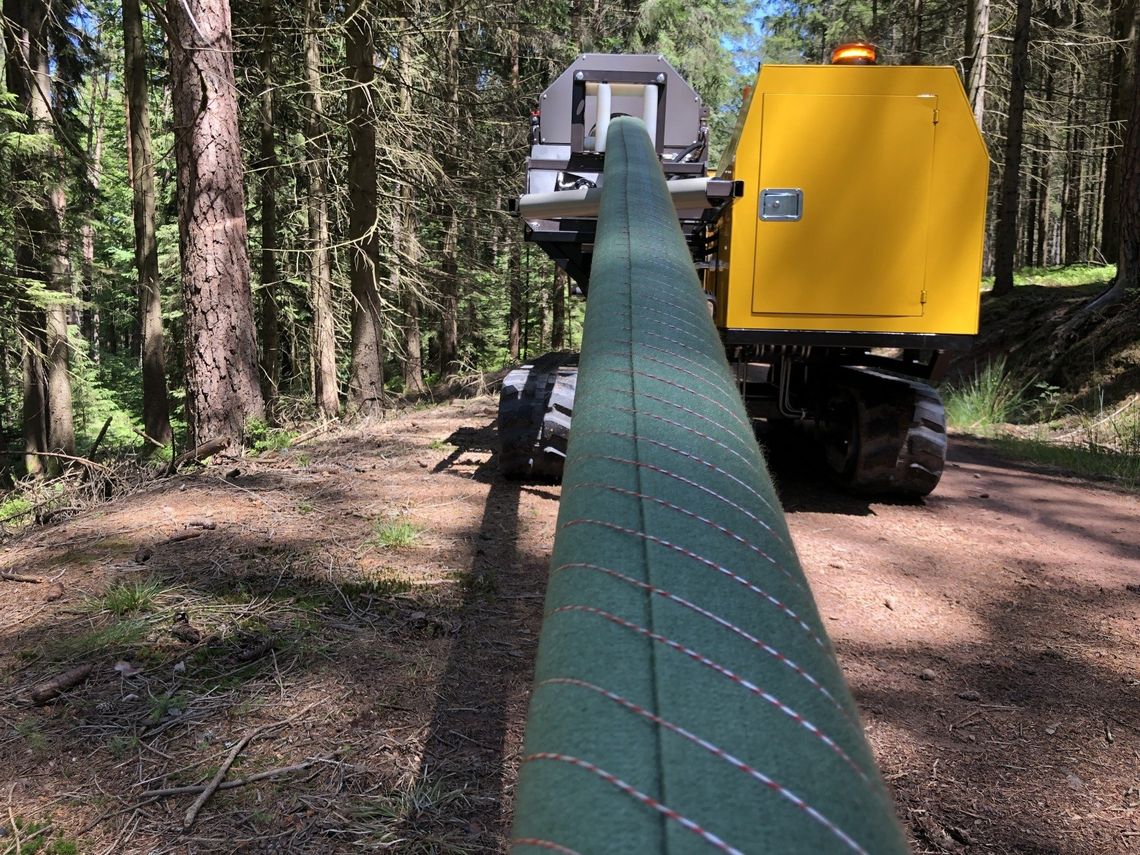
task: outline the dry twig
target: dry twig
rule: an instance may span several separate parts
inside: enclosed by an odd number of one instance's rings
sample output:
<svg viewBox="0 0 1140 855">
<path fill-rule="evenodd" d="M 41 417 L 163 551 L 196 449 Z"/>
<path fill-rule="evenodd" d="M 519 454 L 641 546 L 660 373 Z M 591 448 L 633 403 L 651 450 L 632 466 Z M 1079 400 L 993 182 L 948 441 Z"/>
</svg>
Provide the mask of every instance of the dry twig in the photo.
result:
<svg viewBox="0 0 1140 855">
<path fill-rule="evenodd" d="M 307 706 L 296 714 L 282 721 L 258 727 L 241 738 L 230 751 L 217 772 L 211 780 L 203 789 L 185 814 L 183 822 L 183 831 L 189 830 L 192 826 L 197 817 L 198 813 L 219 788 L 229 770 L 241 752 L 254 738 L 268 731 L 282 727 L 301 717 L 323 701 L 318 701 Z"/>
</svg>

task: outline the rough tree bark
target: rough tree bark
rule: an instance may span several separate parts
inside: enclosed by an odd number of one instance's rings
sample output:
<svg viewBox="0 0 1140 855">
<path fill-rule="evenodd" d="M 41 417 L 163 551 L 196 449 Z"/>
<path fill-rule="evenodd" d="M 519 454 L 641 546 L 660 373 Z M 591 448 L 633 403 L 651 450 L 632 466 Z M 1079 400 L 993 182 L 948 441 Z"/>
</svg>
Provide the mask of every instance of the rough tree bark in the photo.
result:
<svg viewBox="0 0 1140 855">
<path fill-rule="evenodd" d="M 1116 43 L 1113 50 L 1112 74 L 1108 82 L 1110 89 L 1109 115 L 1111 142 L 1106 151 L 1105 184 L 1102 207 L 1102 225 L 1101 252 L 1105 259 L 1115 259 L 1119 254 L 1120 247 L 1121 171 L 1118 144 L 1123 136 L 1136 89 L 1136 76 L 1135 48 L 1140 32 L 1140 4 L 1135 0 L 1115 0 L 1113 8 L 1113 37 Z"/>
<path fill-rule="evenodd" d="M 157 244 L 155 175 L 149 122 L 146 48 L 143 36 L 143 25 L 139 0 L 123 0 L 124 70 L 125 97 L 128 105 L 128 148 L 132 194 L 138 303 L 141 332 L 141 347 L 144 429 L 148 436 L 162 444 L 170 444 L 172 437 L 165 369 L 165 357 Z"/>
<path fill-rule="evenodd" d="M 966 18 L 964 38 L 965 46 L 965 55 L 963 59 L 964 84 L 972 107 L 976 123 L 981 128 L 984 121 L 986 84 L 988 72 L 990 5 L 989 0 L 966 0 Z"/>
<path fill-rule="evenodd" d="M 552 286 L 551 305 L 552 310 L 551 325 L 551 350 L 555 351 L 562 350 L 565 345 L 566 289 L 567 274 L 555 264 Z"/>
<path fill-rule="evenodd" d="M 258 353 L 255 339 L 241 154 L 238 132 L 238 105 L 234 77 L 229 0 L 167 0 L 166 14 L 171 26 L 170 60 L 178 181 L 178 199 L 182 289 L 185 315 L 187 414 L 191 446 L 225 435 L 240 442 L 248 418 L 264 419 L 265 408 L 258 378 Z"/>
<path fill-rule="evenodd" d="M 259 161 L 261 175 L 260 194 L 262 247 L 261 254 L 261 296 L 260 306 L 261 340 L 260 369 L 264 395 L 269 402 L 275 399 L 280 381 L 279 325 L 276 289 L 279 278 L 277 263 L 278 240 L 276 199 L 278 168 L 274 132 L 275 90 L 273 62 L 276 4 L 271 0 L 261 0 L 261 40 L 259 52 L 259 64 L 261 75 Z"/>
<path fill-rule="evenodd" d="M 26 298 L 19 315 L 24 342 L 24 420 L 25 464 L 30 475 L 58 469 L 58 458 L 40 459 L 40 452 L 74 453 L 75 445 L 69 366 L 67 308 L 71 293 L 68 247 L 62 230 L 65 207 L 58 157 L 29 154 L 18 157 L 14 172 L 24 191 L 19 197 L 14 251 L 17 276 L 42 283 L 49 297 L 40 299 L 41 306 Z M 55 132 L 50 100 L 52 88 L 48 33 L 52 8 L 45 0 L 4 0 L 3 9 L 5 18 L 7 85 L 27 119 L 26 132 L 52 138 Z M 53 142 L 45 148 L 54 153 Z"/>
<path fill-rule="evenodd" d="M 460 61 L 460 4 L 451 1 L 449 5 L 449 25 L 445 40 L 444 57 L 445 70 L 443 84 L 445 98 L 446 120 L 449 130 L 445 137 L 441 160 L 445 178 L 451 189 L 443 208 L 444 232 L 441 243 L 440 271 L 441 275 L 439 354 L 439 367 L 442 378 L 452 376 L 458 371 L 458 302 L 459 200 L 462 192 L 458 185 L 461 142 L 462 120 L 459 99 L 461 84 Z"/>
<path fill-rule="evenodd" d="M 335 418 L 339 411 L 336 360 L 336 345 L 329 246 L 330 242 L 325 178 L 326 156 L 321 140 L 326 130 L 323 102 L 320 49 L 318 34 L 321 18 L 319 0 L 306 0 L 304 45 L 307 107 L 306 134 L 308 184 L 306 198 L 308 238 L 309 282 L 313 315 L 312 350 L 313 387 L 316 405 L 324 418 Z"/>
<path fill-rule="evenodd" d="M 417 223 L 415 194 L 410 164 L 402 170 L 399 187 L 399 199 L 392 208 L 392 231 L 393 257 L 390 280 L 392 293 L 398 297 L 401 306 L 404 343 L 402 374 L 405 392 L 416 394 L 426 391 L 423 373 L 420 300 L 416 284 L 421 252 Z M 400 141 L 406 159 L 415 148 L 415 121 L 412 82 L 414 78 L 413 56 L 415 49 L 414 28 L 418 28 L 419 2 L 405 4 L 398 45 L 398 67 L 399 123 L 403 129 Z"/>
<path fill-rule="evenodd" d="M 994 296 L 1010 293 L 1013 289 L 1013 274 L 1017 240 L 1017 221 L 1023 136 L 1025 101 L 1032 0 L 1017 0 L 1017 9 L 1014 29 L 1011 62 L 1011 79 L 1003 172 L 1000 192 L 995 239 L 994 260 L 995 281 L 993 291 Z"/>
<path fill-rule="evenodd" d="M 509 295 L 508 318 L 508 351 L 511 360 L 518 361 L 520 353 L 522 312 L 521 238 L 517 233 L 510 236 L 509 240 L 508 283 Z M 519 40 L 517 30 L 512 36 L 510 58 L 510 89 L 514 103 L 521 103 Z"/>
<path fill-rule="evenodd" d="M 79 317 L 79 323 L 82 336 L 87 343 L 90 358 L 97 364 L 100 360 L 97 331 L 97 314 L 93 301 L 95 289 L 95 232 L 92 216 L 89 212 L 80 226 L 81 260 L 80 295 L 82 306 Z M 92 192 L 97 193 L 100 185 L 106 110 L 109 94 L 111 70 L 108 64 L 91 84 L 91 98 L 87 113 L 87 180 Z M 101 53 L 103 40 L 103 25 L 101 21 L 95 37 L 96 51 Z"/>
<path fill-rule="evenodd" d="M 1117 259 L 1117 275 L 1112 287 L 1090 304 L 1089 309 L 1096 310 L 1127 300 L 1136 300 L 1140 289 L 1140 86 L 1132 86 L 1130 112 L 1120 157 L 1121 181 L 1119 214 L 1120 232 L 1120 244 Z M 1140 38 L 1133 43 L 1133 67 L 1140 69 Z"/>
<path fill-rule="evenodd" d="M 350 277 L 353 300 L 352 323 L 352 352 L 349 400 L 353 410 L 365 415 L 380 412 L 384 402 L 383 373 L 384 354 L 381 304 L 378 282 L 381 278 L 379 266 L 378 205 L 376 155 L 377 134 L 375 105 L 371 90 L 374 77 L 375 57 L 370 4 L 365 0 L 360 0 L 348 10 L 345 31 L 345 46 L 349 89 L 347 98 L 349 211 Z"/>
</svg>

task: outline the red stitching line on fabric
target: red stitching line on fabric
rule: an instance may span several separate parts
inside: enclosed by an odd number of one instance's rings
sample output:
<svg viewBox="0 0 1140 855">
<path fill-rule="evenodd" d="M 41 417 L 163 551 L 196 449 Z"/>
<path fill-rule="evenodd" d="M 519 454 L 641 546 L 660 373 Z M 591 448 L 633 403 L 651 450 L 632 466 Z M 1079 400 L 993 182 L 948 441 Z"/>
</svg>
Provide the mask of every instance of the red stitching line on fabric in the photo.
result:
<svg viewBox="0 0 1140 855">
<path fill-rule="evenodd" d="M 581 855 L 578 851 L 569 848 L 555 842 L 538 838 L 528 837 L 522 837 L 518 838 L 512 838 L 511 843 L 512 847 L 519 846 L 531 846 L 556 852 L 562 855 Z"/>
<path fill-rule="evenodd" d="M 539 683 L 536 689 L 549 685 L 566 685 L 588 689 L 610 700 L 697 745 L 773 790 L 827 829 L 850 849 L 860 855 L 868 855 L 865 849 L 837 824 L 794 792 L 786 788 L 762 772 L 711 742 L 611 691 L 586 681 L 570 678 L 550 678 Z"/>
<path fill-rule="evenodd" d="M 752 521 L 765 529 L 785 548 L 794 554 L 794 550 L 770 524 L 747 509 L 708 487 L 657 465 L 609 455 L 593 454 L 581 454 L 578 459 L 598 459 L 645 468 L 657 473 L 676 480 L 687 486 L 700 490 L 748 517 Z M 770 503 L 757 491 L 749 485 L 717 466 L 697 456 L 656 440 L 638 435 L 609 430 L 595 430 L 583 430 L 582 432 L 606 434 L 625 439 L 642 440 L 683 456 L 733 480 L 761 501 L 765 506 L 774 511 Z M 790 579 L 803 589 L 803 583 L 788 573 Z"/>
<path fill-rule="evenodd" d="M 560 572 L 571 569 L 585 569 L 598 571 L 674 602 L 683 607 L 691 610 L 738 635 L 750 643 L 759 648 L 799 675 L 815 688 L 853 725 L 857 727 L 861 726 L 848 710 L 842 706 L 839 702 L 821 682 L 782 652 L 722 617 L 686 599 L 666 590 L 634 578 L 615 570 L 603 566 L 585 562 L 569 562 L 553 568 L 550 572 L 551 577 Z"/>
<path fill-rule="evenodd" d="M 746 490 L 772 511 L 776 510 L 772 503 L 751 485 L 724 469 L 697 455 L 648 436 L 606 429 L 582 429 L 579 433 L 605 433 L 616 437 L 638 441 L 644 441 L 696 462 L 731 480 Z M 752 461 L 710 436 L 680 423 L 658 415 L 640 414 L 689 432 L 716 445 L 725 451 L 734 455 L 755 468 Z M 757 518 L 758 522 L 778 537 L 785 546 L 791 547 L 769 524 Z M 620 412 L 632 415 L 633 409 L 622 407 L 612 407 Z M 675 475 L 668 470 L 660 469 L 663 474 Z"/>
<path fill-rule="evenodd" d="M 686 317 L 670 314 L 659 310 L 656 306 L 640 306 L 638 311 L 654 313 L 671 321 L 684 324 L 697 333 L 696 337 L 701 341 L 705 341 L 705 330 L 700 329 L 700 325 L 691 321 Z M 679 332 L 687 332 L 687 330 L 667 324 L 661 324 L 672 330 L 673 329 Z M 674 308 L 680 308 L 673 304 L 668 304 Z M 647 332 L 641 328 L 640 332 Z"/>
<path fill-rule="evenodd" d="M 800 626 L 810 638 L 822 648 L 827 650 L 827 645 L 823 642 L 815 631 L 793 610 L 780 600 L 730 569 L 684 547 L 650 534 L 611 523 L 606 521 L 583 518 L 568 521 L 560 527 L 559 531 L 577 525 L 595 525 L 621 533 L 644 539 L 679 553 L 717 571 L 758 595 L 776 607 Z"/>
<path fill-rule="evenodd" d="M 684 385 L 644 371 L 635 370 L 630 372 L 634 375 L 658 382 L 682 392 L 690 394 L 707 402 L 721 410 L 739 424 L 750 432 L 752 431 L 752 426 L 729 407 L 706 395 Z M 606 372 L 624 375 L 628 373 L 616 368 L 606 368 Z M 690 411 L 681 405 L 673 404 L 686 411 L 697 415 L 696 411 Z M 650 394 L 642 392 L 642 395 L 654 399 Z M 678 370 L 690 375 L 692 373 L 678 368 Z M 647 361 L 661 363 L 657 360 L 652 360 L 646 357 Z"/>
<path fill-rule="evenodd" d="M 804 716 L 752 682 L 690 648 L 618 616 L 595 607 L 584 605 L 568 605 L 555 608 L 551 614 L 579 612 L 595 615 L 653 640 L 681 653 L 733 682 L 777 709 L 822 742 L 838 756 L 868 785 L 872 786 L 872 780 L 834 740 Z"/>
<path fill-rule="evenodd" d="M 712 443 L 739 458 L 751 467 L 756 470 L 755 462 L 739 452 L 731 448 L 722 441 L 700 431 L 664 417 L 650 413 L 636 412 L 639 416 L 660 421 L 679 428 L 698 436 Z M 642 391 L 641 396 L 676 409 L 722 430 L 730 436 L 739 439 L 739 435 L 729 430 L 714 420 L 698 412 L 658 396 Z M 606 391 L 613 392 L 628 396 L 630 390 L 606 387 Z M 632 408 L 614 406 L 613 409 L 630 414 L 635 413 Z"/>
<path fill-rule="evenodd" d="M 543 760 L 549 760 L 567 763 L 590 772 L 633 798 L 693 832 L 718 849 L 732 855 L 744 855 L 744 853 L 728 844 L 720 838 L 678 812 L 637 789 L 611 773 L 586 760 L 568 755 L 552 752 L 537 752 L 523 758 L 521 764 Z"/>
<path fill-rule="evenodd" d="M 780 567 L 775 558 L 756 545 L 714 521 L 676 504 L 662 499 L 616 486 L 598 482 L 578 482 L 563 490 L 563 496 L 577 489 L 588 487 L 605 490 L 638 499 L 650 501 L 664 507 L 678 512 L 714 529 L 748 548 L 788 575 L 787 571 Z"/>
</svg>

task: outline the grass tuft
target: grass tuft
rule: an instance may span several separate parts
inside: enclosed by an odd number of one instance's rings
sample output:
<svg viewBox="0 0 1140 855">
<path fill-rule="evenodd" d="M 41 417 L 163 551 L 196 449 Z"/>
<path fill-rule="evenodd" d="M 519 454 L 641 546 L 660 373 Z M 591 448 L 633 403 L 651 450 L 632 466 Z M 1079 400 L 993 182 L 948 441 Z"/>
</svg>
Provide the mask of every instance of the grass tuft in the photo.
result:
<svg viewBox="0 0 1140 855">
<path fill-rule="evenodd" d="M 158 581 L 151 579 L 117 583 L 111 586 L 96 602 L 99 607 L 120 617 L 152 611 L 163 589 Z"/>
<path fill-rule="evenodd" d="M 999 426 L 1013 421 L 1025 410 L 1027 394 L 1034 384 L 1013 378 L 1007 370 L 1005 358 L 999 358 L 987 364 L 971 378 L 958 385 L 947 388 L 943 395 L 947 418 L 950 425 L 956 429 L 992 435 Z"/>
<path fill-rule="evenodd" d="M 465 786 L 445 777 L 426 780 L 417 779 L 390 792 L 373 794 L 352 806 L 348 812 L 350 827 L 345 829 L 358 843 L 365 841 L 380 849 L 396 847 L 410 855 L 463 855 L 487 850 L 471 833 L 463 817 L 470 814 L 473 800 L 467 795 Z"/>
<path fill-rule="evenodd" d="M 379 521 L 375 524 L 373 536 L 370 542 L 383 548 L 398 549 L 411 547 L 418 543 L 422 534 L 422 529 L 413 523 L 406 520 L 396 519 L 397 520 Z"/>
</svg>

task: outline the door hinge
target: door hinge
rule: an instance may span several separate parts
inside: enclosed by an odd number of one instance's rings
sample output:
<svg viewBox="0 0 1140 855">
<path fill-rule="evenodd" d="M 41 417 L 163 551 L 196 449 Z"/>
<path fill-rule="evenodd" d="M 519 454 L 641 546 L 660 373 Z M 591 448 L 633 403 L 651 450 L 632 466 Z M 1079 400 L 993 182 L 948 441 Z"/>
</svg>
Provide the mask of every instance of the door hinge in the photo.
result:
<svg viewBox="0 0 1140 855">
<path fill-rule="evenodd" d="M 926 289 L 922 289 L 920 296 L 920 304 L 924 305 L 927 301 L 927 293 Z"/>
<path fill-rule="evenodd" d="M 939 123 L 940 117 L 940 110 L 936 107 L 933 111 L 933 124 L 936 125 Z"/>
</svg>

